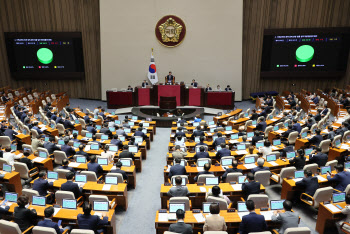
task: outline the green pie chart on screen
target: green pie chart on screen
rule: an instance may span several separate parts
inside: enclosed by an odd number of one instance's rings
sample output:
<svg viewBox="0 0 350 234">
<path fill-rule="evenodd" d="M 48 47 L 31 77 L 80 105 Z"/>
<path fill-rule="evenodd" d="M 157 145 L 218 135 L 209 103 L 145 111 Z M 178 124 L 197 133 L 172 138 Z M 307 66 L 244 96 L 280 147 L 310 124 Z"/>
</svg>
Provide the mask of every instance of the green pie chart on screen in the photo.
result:
<svg viewBox="0 0 350 234">
<path fill-rule="evenodd" d="M 52 62 L 53 58 L 53 54 L 51 50 L 47 48 L 42 48 L 37 51 L 37 57 L 39 61 L 40 62 L 44 64 L 48 64 Z"/>
<path fill-rule="evenodd" d="M 314 48 L 312 46 L 308 45 L 303 45 L 299 47 L 298 48 L 296 51 L 296 59 L 300 62 L 307 62 L 311 60 L 313 58 L 314 54 Z"/>
</svg>

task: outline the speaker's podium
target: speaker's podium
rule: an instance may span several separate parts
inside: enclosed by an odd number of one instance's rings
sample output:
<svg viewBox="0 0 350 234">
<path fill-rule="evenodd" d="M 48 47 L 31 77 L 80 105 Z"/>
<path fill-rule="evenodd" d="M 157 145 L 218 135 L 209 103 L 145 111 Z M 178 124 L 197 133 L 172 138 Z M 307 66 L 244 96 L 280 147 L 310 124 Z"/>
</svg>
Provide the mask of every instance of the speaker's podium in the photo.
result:
<svg viewBox="0 0 350 234">
<path fill-rule="evenodd" d="M 159 108 L 162 109 L 170 110 L 171 109 L 176 109 L 176 96 L 167 97 L 163 96 L 160 96 L 159 103 Z"/>
</svg>

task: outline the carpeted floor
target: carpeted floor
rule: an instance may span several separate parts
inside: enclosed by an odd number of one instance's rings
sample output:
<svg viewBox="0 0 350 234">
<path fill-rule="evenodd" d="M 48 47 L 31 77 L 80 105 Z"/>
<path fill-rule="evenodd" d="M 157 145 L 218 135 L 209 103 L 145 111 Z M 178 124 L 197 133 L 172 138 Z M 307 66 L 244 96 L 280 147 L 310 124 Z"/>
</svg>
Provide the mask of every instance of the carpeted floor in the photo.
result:
<svg viewBox="0 0 350 234">
<path fill-rule="evenodd" d="M 129 206 L 127 211 L 117 210 L 117 233 L 123 234 L 140 233 L 155 233 L 155 215 L 157 210 L 160 209 L 160 188 L 163 181 L 163 168 L 166 164 L 166 156 L 170 135 L 170 128 L 157 128 L 157 134 L 156 134 L 153 142 L 151 142 L 151 148 L 147 153 L 147 160 L 142 161 L 143 165 L 142 172 L 137 174 L 137 184 L 136 189 L 128 190 Z M 317 233 L 315 230 L 316 220 L 312 217 L 318 213 L 301 204 L 300 204 L 293 209 L 300 214 L 301 219 L 300 226 L 308 226 L 312 231 L 312 233 Z M 70 99 L 71 107 L 89 108 L 91 110 L 98 106 L 101 106 L 107 110 L 106 102 L 92 100 L 74 99 Z M 267 187 L 266 192 L 269 196 L 270 199 L 280 199 L 280 193 L 281 187 L 278 185 L 274 185 Z M 249 108 L 253 109 L 256 105 L 250 101 L 245 101 L 241 102 L 236 102 L 236 107 L 245 110 Z M 212 120 L 213 115 L 205 115 L 204 119 L 207 121 Z M 329 233 L 336 233 L 336 230 L 329 230 Z M 123 114 L 120 118 L 124 118 Z"/>
</svg>

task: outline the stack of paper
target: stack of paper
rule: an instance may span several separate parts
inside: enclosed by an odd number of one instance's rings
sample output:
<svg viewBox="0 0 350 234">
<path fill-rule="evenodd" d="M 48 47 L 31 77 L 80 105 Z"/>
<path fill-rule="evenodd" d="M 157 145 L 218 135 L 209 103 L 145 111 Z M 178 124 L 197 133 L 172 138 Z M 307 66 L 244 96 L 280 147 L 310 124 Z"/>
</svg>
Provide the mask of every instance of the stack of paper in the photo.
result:
<svg viewBox="0 0 350 234">
<path fill-rule="evenodd" d="M 304 178 L 298 178 L 296 179 L 292 179 L 296 182 L 298 182 L 302 180 Z"/>
<path fill-rule="evenodd" d="M 332 204 L 328 204 L 324 206 L 326 207 L 333 212 L 340 212 L 341 210 Z"/>
<path fill-rule="evenodd" d="M 278 166 L 279 164 L 273 161 L 270 161 L 269 163 L 274 166 Z"/>
<path fill-rule="evenodd" d="M 229 143 L 234 144 L 236 144 L 240 142 L 237 140 L 230 140 Z"/>
<path fill-rule="evenodd" d="M 41 162 L 45 160 L 45 158 L 37 157 L 33 159 L 33 162 Z"/>
<path fill-rule="evenodd" d="M 238 150 L 236 151 L 237 155 L 244 155 L 249 153 L 245 150 Z"/>
<path fill-rule="evenodd" d="M 200 172 L 204 171 L 204 168 L 202 167 L 197 167 L 198 172 Z"/>
<path fill-rule="evenodd" d="M 207 192 L 207 191 L 205 187 L 201 187 L 199 188 L 201 192 Z"/>
<path fill-rule="evenodd" d="M 68 166 L 71 167 L 79 167 L 81 163 L 71 162 L 70 162 Z"/>
<path fill-rule="evenodd" d="M 286 132 L 283 130 L 278 130 L 274 132 L 281 133 L 279 134 Z"/>
<path fill-rule="evenodd" d="M 158 216 L 158 221 L 161 222 L 167 222 L 168 220 L 168 214 L 166 213 L 159 213 Z"/>
<path fill-rule="evenodd" d="M 54 207 L 54 215 L 52 216 L 54 216 L 58 213 L 61 208 L 58 208 Z"/>
<path fill-rule="evenodd" d="M 262 215 L 265 217 L 265 220 L 271 220 L 271 216 L 273 215 L 273 211 L 262 211 L 260 212 L 261 214 Z"/>
<path fill-rule="evenodd" d="M 107 191 L 109 191 L 111 188 L 111 184 L 104 184 L 102 190 Z"/>
<path fill-rule="evenodd" d="M 249 214 L 249 212 L 238 212 L 238 214 L 241 220 L 242 220 L 242 217 Z"/>
<path fill-rule="evenodd" d="M 194 215 L 194 216 L 198 223 L 205 222 L 205 219 L 202 213 L 197 213 L 195 214 Z"/>
<path fill-rule="evenodd" d="M 319 175 L 317 176 L 318 180 L 322 182 L 323 181 L 327 181 L 327 179 Z"/>
<path fill-rule="evenodd" d="M 233 184 L 231 185 L 234 190 L 237 191 L 238 189 L 238 191 L 242 190 L 242 184 Z"/>
<path fill-rule="evenodd" d="M 258 166 L 256 166 L 256 165 L 252 163 L 253 164 L 247 164 L 243 165 L 247 168 L 245 169 L 252 169 Z"/>
</svg>

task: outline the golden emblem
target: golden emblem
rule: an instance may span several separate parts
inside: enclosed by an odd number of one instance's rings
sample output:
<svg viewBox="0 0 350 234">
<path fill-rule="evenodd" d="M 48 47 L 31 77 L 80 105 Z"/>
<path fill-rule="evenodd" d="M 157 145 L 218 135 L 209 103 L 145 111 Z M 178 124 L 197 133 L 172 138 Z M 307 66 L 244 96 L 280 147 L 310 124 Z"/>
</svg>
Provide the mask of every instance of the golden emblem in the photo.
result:
<svg viewBox="0 0 350 234">
<path fill-rule="evenodd" d="M 178 23 L 172 18 L 168 18 L 163 24 L 159 25 L 159 27 L 158 28 L 162 38 L 163 43 L 164 42 L 175 42 L 175 43 L 179 42 L 180 35 L 182 31 L 183 27 L 182 25 Z"/>
</svg>

